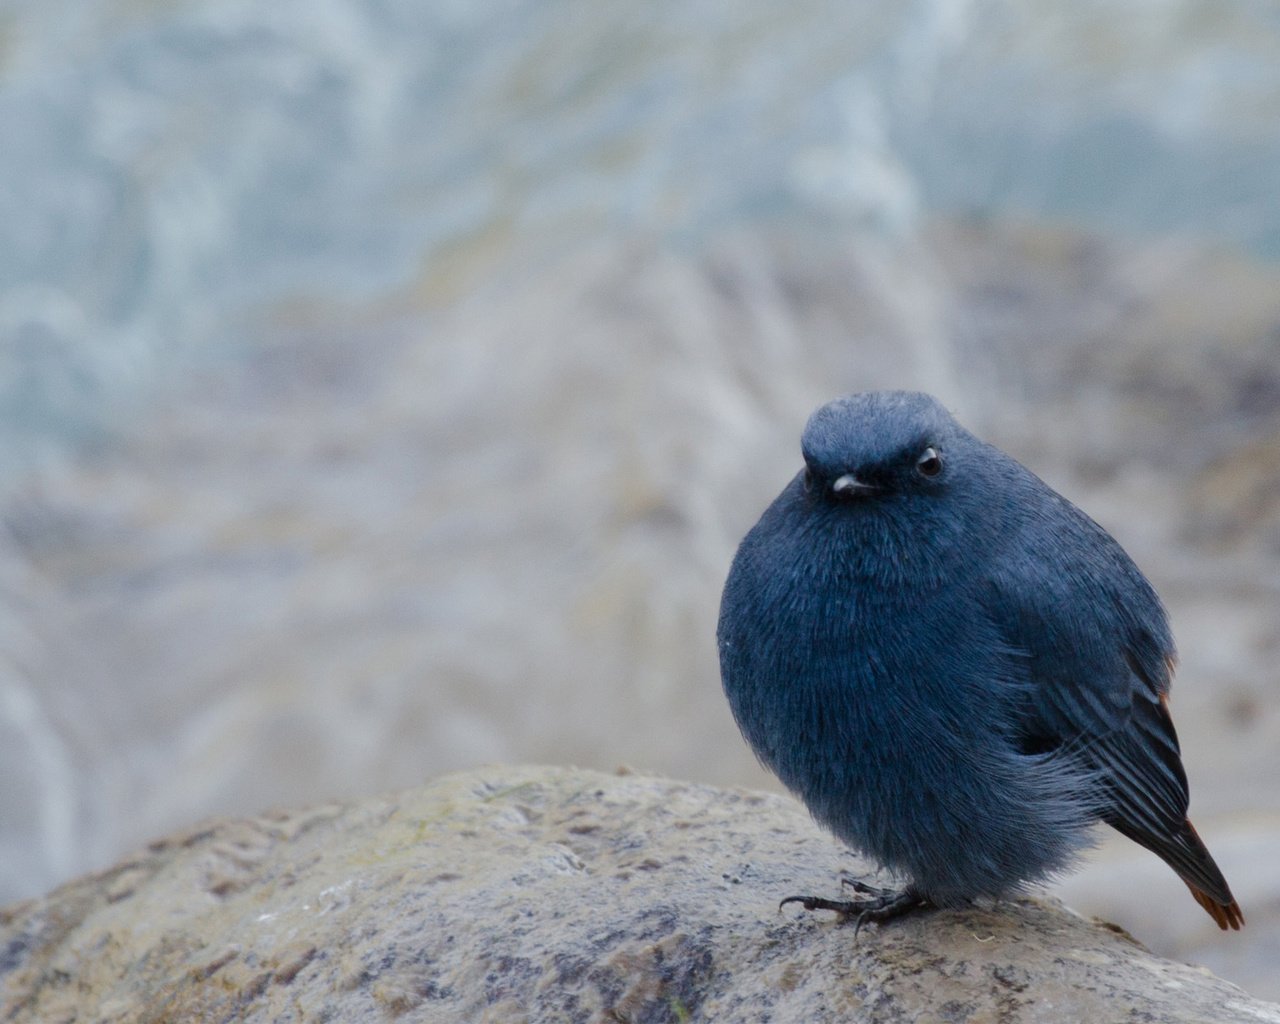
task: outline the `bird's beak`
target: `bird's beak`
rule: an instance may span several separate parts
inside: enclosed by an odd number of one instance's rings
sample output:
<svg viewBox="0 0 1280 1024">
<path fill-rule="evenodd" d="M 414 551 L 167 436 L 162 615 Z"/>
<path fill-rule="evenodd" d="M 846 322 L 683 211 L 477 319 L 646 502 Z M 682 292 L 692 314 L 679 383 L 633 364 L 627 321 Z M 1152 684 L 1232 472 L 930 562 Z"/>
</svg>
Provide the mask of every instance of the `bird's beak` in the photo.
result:
<svg viewBox="0 0 1280 1024">
<path fill-rule="evenodd" d="M 833 481 L 830 486 L 834 493 L 855 496 L 874 492 L 879 489 L 874 485 L 861 481 L 853 474 L 844 474 Z"/>
</svg>

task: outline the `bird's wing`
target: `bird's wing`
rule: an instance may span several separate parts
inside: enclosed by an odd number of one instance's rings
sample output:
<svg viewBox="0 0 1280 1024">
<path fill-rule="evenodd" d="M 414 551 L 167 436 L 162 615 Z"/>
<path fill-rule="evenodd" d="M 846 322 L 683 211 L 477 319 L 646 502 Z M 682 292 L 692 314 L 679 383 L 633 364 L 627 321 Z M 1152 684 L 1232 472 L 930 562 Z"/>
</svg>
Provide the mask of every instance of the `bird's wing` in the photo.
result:
<svg viewBox="0 0 1280 1024">
<path fill-rule="evenodd" d="M 1026 682 L 1019 739 L 1028 754 L 1061 749 L 1099 773 L 1102 784 L 1100 816 L 1123 834 L 1160 855 L 1190 886 L 1229 908 L 1235 905 L 1224 878 L 1187 820 L 1188 786 L 1167 701 L 1175 654 L 1166 615 L 1153 589 L 1120 546 L 1089 518 L 1055 495 L 1058 515 L 1033 524 L 1021 543 L 1007 545 L 986 585 L 987 609 L 1015 657 L 1024 661 Z M 1045 557 L 1018 557 L 1029 550 Z"/>
</svg>

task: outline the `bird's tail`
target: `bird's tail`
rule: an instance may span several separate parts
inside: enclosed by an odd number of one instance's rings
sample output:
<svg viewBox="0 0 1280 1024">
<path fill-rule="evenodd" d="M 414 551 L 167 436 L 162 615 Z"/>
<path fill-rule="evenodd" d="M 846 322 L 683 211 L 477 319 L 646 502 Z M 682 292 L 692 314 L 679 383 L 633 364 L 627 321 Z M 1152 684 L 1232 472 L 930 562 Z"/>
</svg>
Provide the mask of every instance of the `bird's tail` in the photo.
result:
<svg viewBox="0 0 1280 1024">
<path fill-rule="evenodd" d="M 1193 897 L 1209 914 L 1222 930 L 1230 929 L 1239 930 L 1246 922 L 1237 902 L 1233 899 L 1228 903 L 1222 904 L 1190 882 L 1186 883 Z"/>
<path fill-rule="evenodd" d="M 1238 930 L 1244 925 L 1244 916 L 1237 902 L 1232 895 L 1224 877 L 1188 817 L 1179 835 L 1180 845 L 1188 847 L 1193 854 L 1198 870 L 1193 877 L 1189 877 L 1177 863 L 1169 861 L 1185 882 L 1196 900 L 1223 930 Z M 1203 888 L 1198 884 L 1205 875 L 1216 884 L 1211 891 Z"/>
<path fill-rule="evenodd" d="M 1231 929 L 1238 930 L 1244 925 L 1244 916 L 1221 871 L 1189 819 L 1184 819 L 1181 826 L 1171 834 L 1156 834 L 1117 823 L 1115 827 L 1165 860 L 1183 880 L 1196 900 L 1223 930 Z"/>
</svg>

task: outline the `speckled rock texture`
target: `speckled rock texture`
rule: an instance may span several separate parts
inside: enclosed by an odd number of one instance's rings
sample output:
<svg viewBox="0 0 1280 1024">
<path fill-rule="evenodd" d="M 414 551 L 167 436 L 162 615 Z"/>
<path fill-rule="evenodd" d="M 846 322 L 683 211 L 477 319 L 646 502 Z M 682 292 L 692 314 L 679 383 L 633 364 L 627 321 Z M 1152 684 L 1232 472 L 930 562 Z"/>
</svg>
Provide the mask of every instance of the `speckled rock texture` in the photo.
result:
<svg viewBox="0 0 1280 1024">
<path fill-rule="evenodd" d="M 797 892 L 835 893 L 839 871 L 867 869 L 812 823 L 799 805 L 783 797 L 634 775 L 539 767 L 493 767 L 445 777 L 419 789 L 366 801 L 215 823 L 157 842 L 117 866 L 0 913 L 0 1021 L 48 1024 L 185 1021 L 747 1022 L 906 1021 L 970 1022 L 1280 1021 L 1280 1006 L 1260 1002 L 1203 970 L 1156 958 L 1118 929 L 1077 917 L 1052 901 L 1035 900 L 920 915 L 860 932 L 830 916 L 778 910 L 779 898 Z"/>
</svg>

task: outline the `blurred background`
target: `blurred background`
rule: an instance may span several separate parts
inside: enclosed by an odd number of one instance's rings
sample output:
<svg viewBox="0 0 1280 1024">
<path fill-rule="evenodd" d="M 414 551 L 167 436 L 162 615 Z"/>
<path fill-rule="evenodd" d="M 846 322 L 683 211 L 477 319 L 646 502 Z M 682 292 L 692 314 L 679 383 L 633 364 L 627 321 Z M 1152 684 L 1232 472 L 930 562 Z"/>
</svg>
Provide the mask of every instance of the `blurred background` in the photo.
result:
<svg viewBox="0 0 1280 1024">
<path fill-rule="evenodd" d="M 608 0 L 9 0 L 0 11 L 0 820 L 0 902 L 28 897 L 196 819 L 411 786 L 443 772 L 492 761 L 618 765 L 708 782 L 771 786 L 736 733 L 720 691 L 713 635 L 720 588 L 737 541 L 798 466 L 798 435 L 811 408 L 844 392 L 895 385 L 937 392 L 973 430 L 1011 451 L 1114 531 L 1167 599 L 1183 654 L 1173 705 L 1193 786 L 1193 814 L 1244 906 L 1249 928 L 1224 938 L 1157 858 L 1117 839 L 1059 889 L 1074 908 L 1119 922 L 1158 952 L 1206 964 L 1260 996 L 1280 998 L 1280 243 L 1280 14 L 1266 0 L 918 0 L 661 0 L 639 5 Z"/>
</svg>

